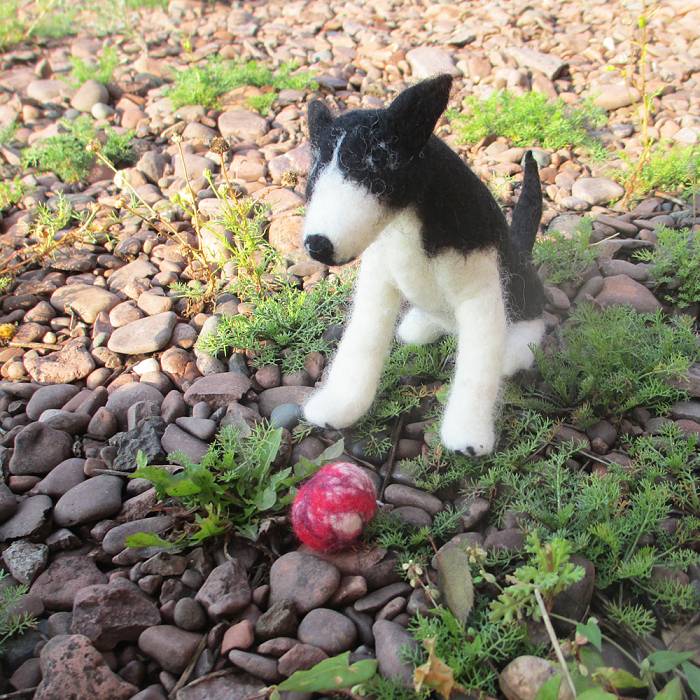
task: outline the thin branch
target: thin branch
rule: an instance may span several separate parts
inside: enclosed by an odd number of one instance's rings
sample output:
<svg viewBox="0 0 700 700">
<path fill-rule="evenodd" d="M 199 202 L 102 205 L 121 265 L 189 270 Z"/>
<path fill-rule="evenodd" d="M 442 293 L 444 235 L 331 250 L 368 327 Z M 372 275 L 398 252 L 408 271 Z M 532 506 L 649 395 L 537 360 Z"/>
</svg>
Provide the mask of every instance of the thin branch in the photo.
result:
<svg viewBox="0 0 700 700">
<path fill-rule="evenodd" d="M 539 589 L 535 587 L 534 594 L 541 612 L 545 626 L 547 632 L 565 678 L 574 698 L 576 697 L 577 693 L 567 665 L 560 645 L 552 625 L 550 616 Z"/>
</svg>

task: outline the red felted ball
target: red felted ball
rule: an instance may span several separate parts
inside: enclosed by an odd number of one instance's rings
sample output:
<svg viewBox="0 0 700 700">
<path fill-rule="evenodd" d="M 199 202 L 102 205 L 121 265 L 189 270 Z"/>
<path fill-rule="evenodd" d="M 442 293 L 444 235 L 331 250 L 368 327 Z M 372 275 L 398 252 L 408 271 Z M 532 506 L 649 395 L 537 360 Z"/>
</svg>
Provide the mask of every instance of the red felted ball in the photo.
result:
<svg viewBox="0 0 700 700">
<path fill-rule="evenodd" d="M 376 511 L 376 492 L 372 480 L 362 469 L 351 463 L 345 462 L 330 463 L 323 467 L 299 489 L 292 506 L 291 514 L 292 526 L 299 540 L 316 551 L 329 552 L 341 550 L 356 541 L 362 532 L 364 525 L 371 520 Z"/>
</svg>

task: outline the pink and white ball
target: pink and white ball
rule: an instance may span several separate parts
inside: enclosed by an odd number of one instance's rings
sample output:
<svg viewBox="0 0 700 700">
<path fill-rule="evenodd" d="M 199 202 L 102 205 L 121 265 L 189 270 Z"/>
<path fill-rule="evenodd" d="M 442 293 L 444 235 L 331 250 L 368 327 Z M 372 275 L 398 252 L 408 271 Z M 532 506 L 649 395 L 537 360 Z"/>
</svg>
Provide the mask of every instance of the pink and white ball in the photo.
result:
<svg viewBox="0 0 700 700">
<path fill-rule="evenodd" d="M 334 552 L 345 548 L 357 541 L 365 526 L 373 517 L 377 508 L 375 487 L 369 476 L 360 468 L 350 462 L 339 462 L 325 465 L 299 489 L 292 506 L 291 514 L 292 526 L 299 540 L 314 550 L 321 552 Z"/>
</svg>

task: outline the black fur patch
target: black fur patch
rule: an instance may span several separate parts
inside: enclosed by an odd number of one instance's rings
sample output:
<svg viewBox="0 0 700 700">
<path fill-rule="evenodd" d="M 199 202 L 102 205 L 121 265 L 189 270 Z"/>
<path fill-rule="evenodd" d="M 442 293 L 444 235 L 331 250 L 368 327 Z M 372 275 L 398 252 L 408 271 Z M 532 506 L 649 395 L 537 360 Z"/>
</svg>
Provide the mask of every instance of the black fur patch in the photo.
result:
<svg viewBox="0 0 700 700">
<path fill-rule="evenodd" d="M 530 260 L 530 251 L 541 215 L 541 193 L 535 164 L 534 176 L 538 187 L 528 189 L 528 204 L 537 210 L 524 210 L 518 238 L 528 242 L 522 246 L 514 240 L 502 211 L 486 186 L 450 148 L 432 133 L 437 121 L 448 104 L 451 76 L 439 76 L 409 88 L 399 95 L 387 109 L 350 111 L 333 118 L 325 104 L 315 100 L 309 107 L 309 129 L 314 158 L 307 185 L 307 199 L 311 198 L 318 175 L 331 161 L 339 141 L 338 165 L 345 177 L 363 186 L 385 205 L 394 209 L 413 207 L 422 223 L 422 242 L 427 255 L 433 256 L 447 249 L 455 249 L 465 254 L 489 247 L 497 247 L 506 274 L 509 314 L 512 320 L 525 320 L 541 316 L 543 305 L 542 286 Z"/>
</svg>

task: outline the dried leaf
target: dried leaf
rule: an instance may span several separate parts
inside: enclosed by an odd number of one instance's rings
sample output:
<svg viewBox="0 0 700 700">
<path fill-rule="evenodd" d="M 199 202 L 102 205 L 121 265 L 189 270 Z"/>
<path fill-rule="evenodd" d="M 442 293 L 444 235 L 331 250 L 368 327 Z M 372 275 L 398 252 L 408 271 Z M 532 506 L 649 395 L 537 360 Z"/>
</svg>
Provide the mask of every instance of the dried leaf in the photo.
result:
<svg viewBox="0 0 700 700">
<path fill-rule="evenodd" d="M 415 668 L 414 673 L 414 689 L 418 693 L 425 687 L 433 689 L 445 700 L 449 700 L 453 690 L 465 691 L 463 687 L 455 681 L 453 670 L 435 654 L 435 639 L 430 638 L 423 640 L 423 645 L 428 653 L 428 660 L 423 664 Z"/>
</svg>

